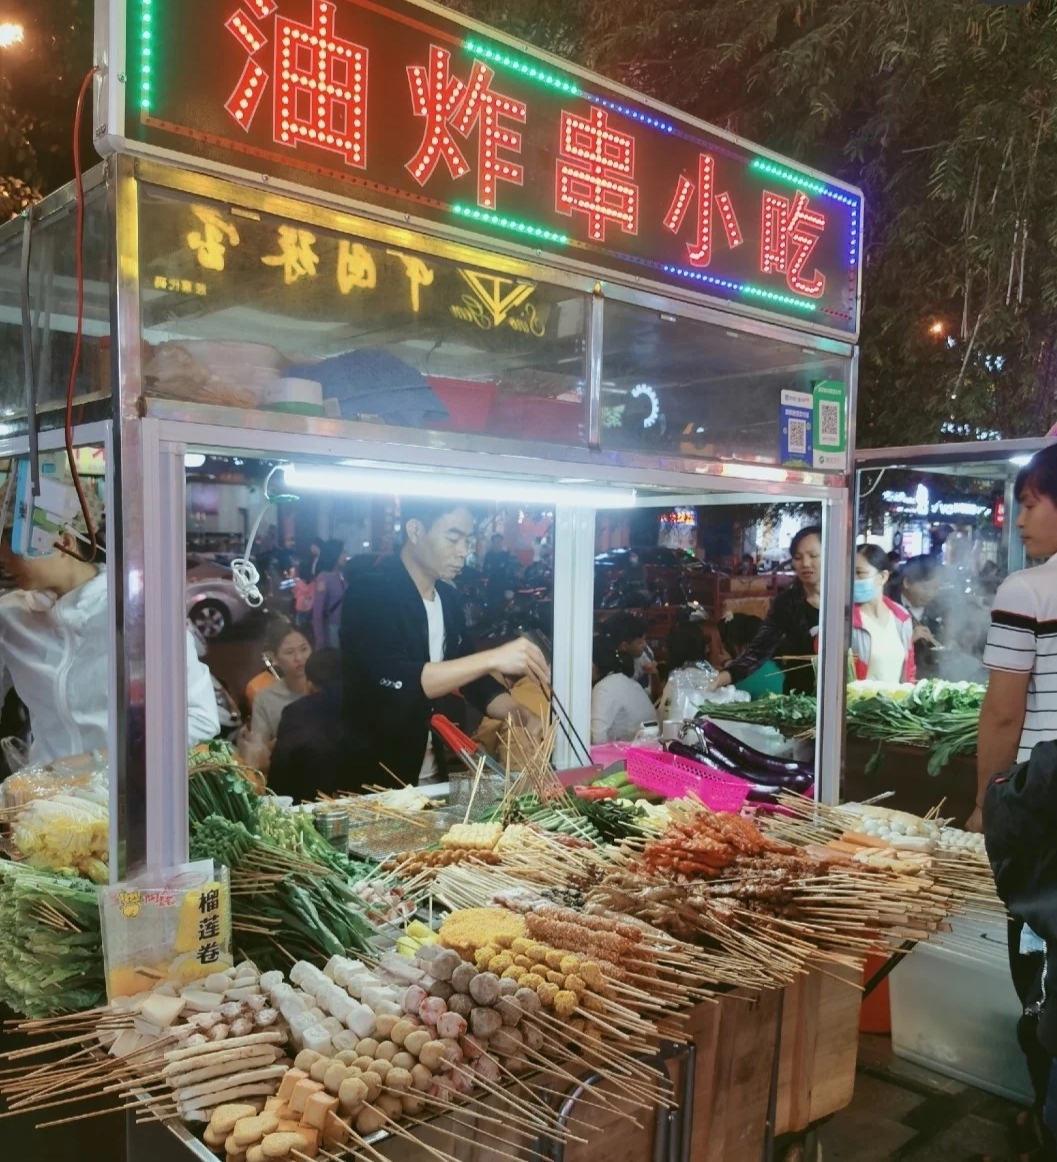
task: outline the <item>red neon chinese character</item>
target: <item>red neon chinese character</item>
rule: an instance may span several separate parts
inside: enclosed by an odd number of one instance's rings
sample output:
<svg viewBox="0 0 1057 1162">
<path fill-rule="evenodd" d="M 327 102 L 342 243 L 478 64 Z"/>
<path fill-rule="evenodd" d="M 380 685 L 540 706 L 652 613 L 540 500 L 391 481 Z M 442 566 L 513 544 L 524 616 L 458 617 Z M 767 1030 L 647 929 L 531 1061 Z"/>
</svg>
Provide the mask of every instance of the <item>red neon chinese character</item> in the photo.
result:
<svg viewBox="0 0 1057 1162">
<path fill-rule="evenodd" d="M 241 6 L 228 20 L 225 26 L 247 53 L 248 57 L 239 80 L 225 105 L 226 110 L 239 126 L 248 132 L 261 101 L 269 77 L 264 68 L 252 59 L 267 43 L 267 36 Z M 264 0 L 256 0 L 254 6 L 260 15 L 268 15 L 261 12 L 260 7 Z"/>
<path fill-rule="evenodd" d="M 463 137 L 468 137 L 475 123 L 479 124 L 478 156 L 479 164 L 477 201 L 481 207 L 494 209 L 496 205 L 496 182 L 503 181 L 518 185 L 523 185 L 524 170 L 521 165 L 498 153 L 499 148 L 521 153 L 521 134 L 500 123 L 500 117 L 506 117 L 525 124 L 528 109 L 524 103 L 496 92 L 490 86 L 495 73 L 481 62 L 475 62 L 461 111 L 454 121 L 454 126 Z"/>
<path fill-rule="evenodd" d="M 587 214 L 589 239 L 604 243 L 607 224 L 614 223 L 628 234 L 636 234 L 638 226 L 638 186 L 630 180 L 634 175 L 634 137 L 608 128 L 608 114 L 602 109 L 592 108 L 588 119 L 563 111 L 561 118 L 561 155 L 556 164 L 556 211 L 571 216 L 574 211 Z"/>
<path fill-rule="evenodd" d="M 248 2 L 260 18 L 263 19 L 273 14 L 278 8 L 278 3 L 274 0 L 248 0 Z"/>
<path fill-rule="evenodd" d="M 470 168 L 449 130 L 448 123 L 456 116 L 466 96 L 466 85 L 450 73 L 450 52 L 431 44 L 429 71 L 419 66 L 408 66 L 407 71 L 415 117 L 427 118 L 421 146 L 405 167 L 422 187 L 428 182 L 442 157 L 453 179 L 463 177 Z"/>
<path fill-rule="evenodd" d="M 308 145 L 343 154 L 347 164 L 360 168 L 366 166 L 366 126 L 368 49 L 335 36 L 336 5 L 330 0 L 314 0 L 312 24 L 306 26 L 280 16 L 276 26 L 276 91 L 274 118 L 274 137 L 277 142 L 294 147 Z"/>
<path fill-rule="evenodd" d="M 826 277 L 816 269 L 810 280 L 804 277 L 805 267 L 826 225 L 826 218 L 822 213 L 809 208 L 807 195 L 801 191 L 796 194 L 791 207 L 789 199 L 766 191 L 763 196 L 763 222 L 761 256 L 761 269 L 763 273 L 777 272 L 786 274 L 788 287 L 797 293 L 816 298 L 825 293 Z M 789 257 L 790 245 L 794 253 Z"/>
<path fill-rule="evenodd" d="M 703 152 L 700 156 L 697 186 L 684 175 L 680 176 L 672 203 L 663 220 L 665 227 L 674 234 L 680 232 L 696 187 L 697 193 L 698 227 L 695 242 L 687 244 L 688 260 L 694 267 L 708 267 L 712 253 L 712 211 L 713 197 L 719 210 L 729 248 L 733 249 L 742 244 L 743 239 L 730 196 L 726 192 L 714 196 L 715 172 L 715 158 Z"/>
</svg>

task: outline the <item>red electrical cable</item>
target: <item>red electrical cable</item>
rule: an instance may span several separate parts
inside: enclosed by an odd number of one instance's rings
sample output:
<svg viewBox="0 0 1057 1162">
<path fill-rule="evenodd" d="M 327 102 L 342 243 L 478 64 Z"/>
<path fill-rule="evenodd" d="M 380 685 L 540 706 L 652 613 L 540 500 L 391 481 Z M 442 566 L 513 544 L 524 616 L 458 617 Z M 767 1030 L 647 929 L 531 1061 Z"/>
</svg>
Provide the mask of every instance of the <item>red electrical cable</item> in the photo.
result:
<svg viewBox="0 0 1057 1162">
<path fill-rule="evenodd" d="M 83 81 L 76 104 L 73 135 L 73 154 L 76 190 L 76 238 L 75 247 L 76 269 L 76 297 L 77 307 L 75 341 L 66 398 L 65 425 L 65 443 L 71 473 L 90 541 L 90 563 L 95 561 L 98 548 L 96 530 L 89 509 L 77 466 L 73 438 L 73 405 L 82 347 L 84 304 L 84 263 L 83 259 L 85 203 L 80 151 L 81 122 L 86 94 L 98 69 L 93 67 Z"/>
</svg>

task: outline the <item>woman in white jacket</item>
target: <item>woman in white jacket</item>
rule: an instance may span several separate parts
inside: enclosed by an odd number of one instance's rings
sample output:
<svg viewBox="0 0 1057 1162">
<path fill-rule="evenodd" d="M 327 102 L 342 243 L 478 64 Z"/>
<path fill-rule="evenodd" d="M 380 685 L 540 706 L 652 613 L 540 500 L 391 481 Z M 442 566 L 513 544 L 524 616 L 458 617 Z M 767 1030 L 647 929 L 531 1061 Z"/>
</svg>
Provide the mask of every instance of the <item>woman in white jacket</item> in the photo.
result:
<svg viewBox="0 0 1057 1162">
<path fill-rule="evenodd" d="M 78 539 L 69 531 L 61 535 L 56 553 L 36 558 L 14 554 L 6 536 L 0 544 L 0 566 L 19 588 L 0 597 L 0 659 L 4 692 L 12 686 L 28 710 L 33 739 L 28 759 L 35 765 L 107 748 L 109 673 L 107 582 L 104 566 L 84 560 Z M 187 634 L 188 727 L 190 746 L 214 737 L 219 731 L 217 706 L 209 670 L 199 661 L 192 638 Z"/>
</svg>

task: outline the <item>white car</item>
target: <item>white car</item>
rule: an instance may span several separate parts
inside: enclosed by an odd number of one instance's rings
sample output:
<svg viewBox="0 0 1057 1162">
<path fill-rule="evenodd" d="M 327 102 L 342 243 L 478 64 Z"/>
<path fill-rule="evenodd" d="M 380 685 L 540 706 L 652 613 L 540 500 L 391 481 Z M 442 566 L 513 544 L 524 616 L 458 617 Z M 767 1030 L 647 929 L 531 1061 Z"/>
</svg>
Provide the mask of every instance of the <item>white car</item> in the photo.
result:
<svg viewBox="0 0 1057 1162">
<path fill-rule="evenodd" d="M 236 590 L 230 567 L 193 555 L 188 555 L 187 563 L 186 610 L 188 619 L 203 638 L 209 642 L 218 639 L 234 626 L 244 621 L 252 611 Z"/>
</svg>

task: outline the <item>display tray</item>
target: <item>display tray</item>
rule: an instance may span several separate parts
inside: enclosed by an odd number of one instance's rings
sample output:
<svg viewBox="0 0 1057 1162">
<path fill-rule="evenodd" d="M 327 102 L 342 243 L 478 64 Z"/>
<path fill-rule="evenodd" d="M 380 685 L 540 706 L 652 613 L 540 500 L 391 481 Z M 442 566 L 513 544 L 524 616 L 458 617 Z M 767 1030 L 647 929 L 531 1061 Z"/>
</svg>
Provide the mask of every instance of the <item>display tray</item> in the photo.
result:
<svg viewBox="0 0 1057 1162">
<path fill-rule="evenodd" d="M 465 809 L 446 807 L 417 813 L 413 823 L 398 819 L 379 819 L 362 826 L 349 828 L 349 855 L 384 862 L 401 853 L 426 848 L 436 844 L 452 825 L 463 820 Z"/>
</svg>

